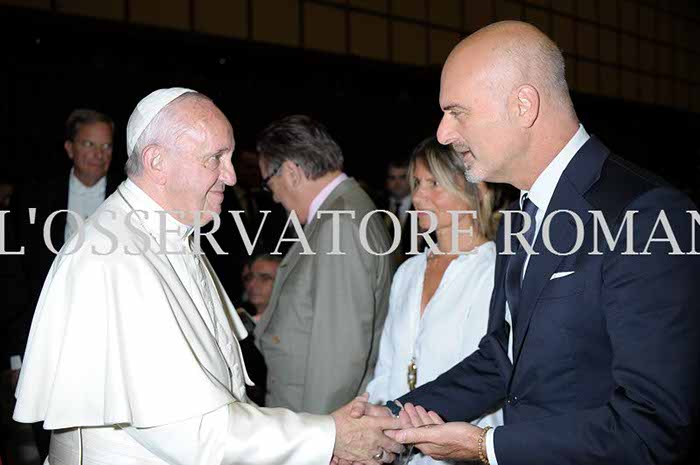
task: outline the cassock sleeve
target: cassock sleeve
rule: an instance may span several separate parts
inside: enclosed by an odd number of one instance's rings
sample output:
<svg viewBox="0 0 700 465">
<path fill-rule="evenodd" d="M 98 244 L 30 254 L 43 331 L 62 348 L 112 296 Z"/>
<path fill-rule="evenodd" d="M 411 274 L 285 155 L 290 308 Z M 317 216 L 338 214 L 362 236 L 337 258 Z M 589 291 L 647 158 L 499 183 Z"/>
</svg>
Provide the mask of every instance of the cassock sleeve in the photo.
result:
<svg viewBox="0 0 700 465">
<path fill-rule="evenodd" d="M 174 465 L 204 464 L 209 465 L 261 465 L 292 464 L 326 465 L 330 462 L 334 446 L 335 434 L 335 425 L 332 417 L 307 414 L 297 414 L 284 409 L 259 408 L 245 403 L 234 402 L 207 414 L 176 423 L 150 428 L 139 428 L 128 426 L 123 428 L 130 436 L 155 455 Z"/>
</svg>

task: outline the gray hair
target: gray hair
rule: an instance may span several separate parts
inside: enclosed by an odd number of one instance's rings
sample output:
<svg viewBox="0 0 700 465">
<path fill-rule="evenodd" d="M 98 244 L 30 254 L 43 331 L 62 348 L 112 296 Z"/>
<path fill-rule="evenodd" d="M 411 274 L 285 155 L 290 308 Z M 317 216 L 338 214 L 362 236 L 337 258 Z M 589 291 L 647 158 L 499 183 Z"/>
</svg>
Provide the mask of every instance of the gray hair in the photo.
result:
<svg viewBox="0 0 700 465">
<path fill-rule="evenodd" d="M 305 115 L 292 115 L 271 123 L 260 135 L 257 142 L 257 149 L 262 159 L 266 161 L 271 168 L 275 169 L 282 165 L 286 160 L 290 160 L 300 167 L 308 179 L 315 180 L 328 173 L 334 171 L 342 170 L 344 161 L 342 151 L 323 124 Z"/>
<path fill-rule="evenodd" d="M 107 115 L 91 109 L 75 109 L 69 115 L 65 123 L 65 139 L 69 141 L 74 141 L 80 128 L 84 125 L 99 123 L 104 123 L 109 125 L 114 133 L 115 126 L 112 118 Z"/>
<path fill-rule="evenodd" d="M 182 118 L 178 111 L 178 104 L 184 101 L 191 100 L 195 100 L 212 101 L 208 97 L 197 92 L 187 92 L 177 98 L 164 107 L 154 118 L 139 137 L 125 164 L 125 172 L 128 177 L 136 177 L 141 175 L 143 171 L 143 152 L 149 145 L 158 145 L 166 147 L 172 147 L 179 137 L 190 127 L 190 123 L 186 119 Z"/>
</svg>

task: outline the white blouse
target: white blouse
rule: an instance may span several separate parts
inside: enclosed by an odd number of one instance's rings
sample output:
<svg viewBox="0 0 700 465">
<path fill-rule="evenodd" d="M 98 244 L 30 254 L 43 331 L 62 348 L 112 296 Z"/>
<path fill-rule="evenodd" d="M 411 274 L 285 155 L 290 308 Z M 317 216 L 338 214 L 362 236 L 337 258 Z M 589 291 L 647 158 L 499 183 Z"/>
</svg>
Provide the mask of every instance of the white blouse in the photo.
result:
<svg viewBox="0 0 700 465">
<path fill-rule="evenodd" d="M 496 250 L 494 242 L 488 242 L 457 258 L 450 263 L 435 293 L 427 305 L 421 318 L 420 308 L 428 251 L 407 260 L 398 270 L 393 279 L 388 315 L 382 334 L 378 359 L 373 379 L 367 387 L 372 403 L 381 403 L 400 397 L 408 392 L 407 370 L 414 356 L 417 369 L 417 387 L 430 382 L 475 351 L 487 330 L 489 307 L 494 281 Z M 503 424 L 501 409 L 472 422 L 481 427 L 488 425 L 494 427 Z M 411 464 L 434 464 L 443 463 L 418 454 L 411 460 Z"/>
</svg>

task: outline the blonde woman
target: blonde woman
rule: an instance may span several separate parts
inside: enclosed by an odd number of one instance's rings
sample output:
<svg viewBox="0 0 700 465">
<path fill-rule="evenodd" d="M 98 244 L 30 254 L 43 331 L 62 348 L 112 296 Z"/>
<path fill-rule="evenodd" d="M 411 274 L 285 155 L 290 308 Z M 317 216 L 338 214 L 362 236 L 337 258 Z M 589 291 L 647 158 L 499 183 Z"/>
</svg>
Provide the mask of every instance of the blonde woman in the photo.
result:
<svg viewBox="0 0 700 465">
<path fill-rule="evenodd" d="M 379 356 L 373 379 L 367 387 L 372 403 L 381 403 L 399 397 L 416 387 L 431 381 L 473 352 L 486 332 L 490 298 L 493 287 L 496 250 L 494 241 L 498 220 L 494 211 L 495 190 L 485 184 L 473 185 L 465 180 L 463 160 L 448 147 L 440 145 L 434 137 L 422 142 L 414 151 L 410 161 L 408 173 L 415 210 L 431 212 L 437 221 L 436 245 L 443 254 L 432 253 L 430 248 L 406 261 L 395 274 L 391 290 L 389 311 L 381 338 Z M 502 413 L 500 409 L 475 421 L 479 427 L 502 425 Z M 443 463 L 418 453 L 409 462 L 414 465 Z M 419 213 L 419 226 L 426 230 L 431 224 L 430 213 Z M 453 227 L 463 231 L 472 228 L 473 233 L 453 236 Z M 477 211 L 476 219 L 468 214 L 454 215 L 449 212 Z"/>
</svg>

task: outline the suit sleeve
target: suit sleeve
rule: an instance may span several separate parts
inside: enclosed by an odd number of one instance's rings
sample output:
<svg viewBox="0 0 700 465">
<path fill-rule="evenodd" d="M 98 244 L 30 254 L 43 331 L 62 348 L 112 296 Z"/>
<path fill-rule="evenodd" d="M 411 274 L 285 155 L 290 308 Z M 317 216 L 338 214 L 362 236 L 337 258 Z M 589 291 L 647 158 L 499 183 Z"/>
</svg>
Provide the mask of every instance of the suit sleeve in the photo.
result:
<svg viewBox="0 0 700 465">
<path fill-rule="evenodd" d="M 472 421 L 479 418 L 485 414 L 498 408 L 504 400 L 506 387 L 505 380 L 499 370 L 495 360 L 495 351 L 502 350 L 494 334 L 489 334 L 482 339 L 478 349 L 459 363 L 432 382 L 424 385 L 398 399 L 402 403 L 411 403 L 436 412 L 446 421 Z"/>
<path fill-rule="evenodd" d="M 346 255 L 331 255 L 325 252 L 331 249 L 333 230 L 331 221 L 325 221 L 319 225 L 316 244 L 311 246 L 315 252 L 313 273 L 315 285 L 312 291 L 313 319 L 307 358 L 303 404 L 303 410 L 316 413 L 328 413 L 343 405 L 359 393 L 363 379 L 368 370 L 373 368 L 368 366 L 372 345 L 377 306 L 374 281 L 376 272 L 371 265 L 374 258 L 364 250 L 360 241 L 358 227 L 348 218 L 341 216 L 339 230 L 341 251 Z"/>
<path fill-rule="evenodd" d="M 332 417 L 306 414 L 296 414 L 288 410 L 260 408 L 245 403 L 233 402 L 204 415 L 191 418 L 181 422 L 150 428 L 123 427 L 128 434 L 152 453 L 172 465 L 279 465 L 292 464 L 329 465 L 334 447 L 335 427 Z"/>
<path fill-rule="evenodd" d="M 606 403 L 600 407 L 499 427 L 494 434 L 495 450 L 499 465 L 516 465 L 551 463 L 566 464 L 601 463 L 632 464 L 674 464 L 690 448 L 691 428 L 698 420 L 698 405 L 700 353 L 699 290 L 700 260 L 697 256 L 668 254 L 671 250 L 667 241 L 649 242 L 648 255 L 623 255 L 618 251 L 607 254 L 603 263 L 601 297 L 613 357 L 611 368 L 616 385 Z M 628 206 L 628 210 L 638 210 L 634 223 L 634 250 L 639 253 L 644 250 L 650 237 L 661 238 L 668 236 L 661 227 L 654 229 L 661 206 L 673 205 L 664 209 L 675 240 L 685 254 L 692 249 L 690 214 L 685 212 L 696 207 L 673 191 L 660 189 L 645 194 Z"/>
</svg>

